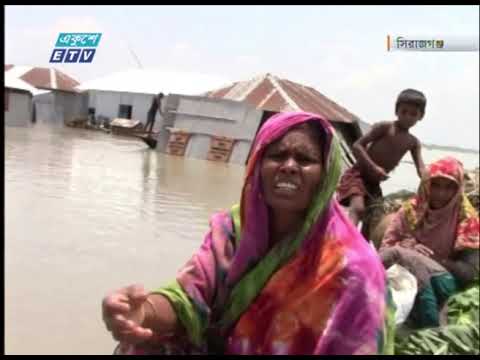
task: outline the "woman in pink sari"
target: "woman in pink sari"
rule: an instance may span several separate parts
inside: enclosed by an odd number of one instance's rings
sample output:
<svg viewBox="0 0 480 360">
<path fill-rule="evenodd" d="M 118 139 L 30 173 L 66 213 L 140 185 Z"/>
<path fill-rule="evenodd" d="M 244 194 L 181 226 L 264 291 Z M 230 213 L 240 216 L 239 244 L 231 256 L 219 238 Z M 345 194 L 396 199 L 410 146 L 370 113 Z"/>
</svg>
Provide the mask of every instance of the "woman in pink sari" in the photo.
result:
<svg viewBox="0 0 480 360">
<path fill-rule="evenodd" d="M 376 254 L 346 217 L 333 196 L 340 174 L 340 148 L 332 126 L 319 115 L 301 112 L 276 114 L 262 126 L 252 147 L 240 204 L 227 211 L 214 214 L 209 222 L 211 228 L 199 250 L 180 271 L 172 284 L 147 293 L 141 286 L 131 286 L 116 291 L 103 299 L 103 316 L 107 327 L 120 343 L 116 354 L 212 353 L 217 354 L 370 354 L 385 353 L 392 334 L 386 334 L 387 302 L 386 274 Z"/>
<path fill-rule="evenodd" d="M 418 327 L 436 327 L 441 325 L 440 310 L 451 295 L 472 283 L 479 270 L 479 217 L 463 192 L 464 178 L 463 165 L 453 157 L 446 157 L 431 164 L 428 168 L 428 175 L 422 182 L 416 197 L 406 202 L 393 217 L 385 233 L 380 252 L 382 260 L 386 268 L 396 263 L 406 268 L 415 275 L 418 281 L 419 292 L 411 316 L 411 325 Z"/>
</svg>

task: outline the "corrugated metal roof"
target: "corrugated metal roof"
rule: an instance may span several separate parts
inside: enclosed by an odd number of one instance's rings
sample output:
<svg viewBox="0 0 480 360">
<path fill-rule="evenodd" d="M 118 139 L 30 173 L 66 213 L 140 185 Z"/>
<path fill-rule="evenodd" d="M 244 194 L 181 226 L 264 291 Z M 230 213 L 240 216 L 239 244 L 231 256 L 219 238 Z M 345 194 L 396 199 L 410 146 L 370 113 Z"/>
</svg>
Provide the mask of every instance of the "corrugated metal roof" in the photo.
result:
<svg viewBox="0 0 480 360">
<path fill-rule="evenodd" d="M 33 95 L 37 95 L 49 92 L 50 91 L 41 90 L 37 89 L 21 79 L 17 78 L 11 74 L 7 73 L 5 73 L 4 83 L 4 87 L 7 88 L 16 89 L 26 91 L 32 94 Z"/>
<path fill-rule="evenodd" d="M 47 68 L 27 66 L 5 65 L 5 74 L 9 74 L 26 82 L 32 86 L 39 89 L 58 90 L 72 92 L 77 92 L 76 87 L 80 84 L 77 80 L 54 68 Z"/>
<path fill-rule="evenodd" d="M 161 92 L 167 94 L 171 93 L 187 95 L 196 95 L 204 93 L 210 89 L 221 87 L 227 85 L 231 81 L 220 77 L 202 74 L 154 69 L 132 69 L 125 71 L 111 74 L 104 77 L 83 83 L 77 87 L 80 90 L 95 90 L 125 92 L 137 93 L 154 94 Z"/>
<path fill-rule="evenodd" d="M 247 81 L 237 82 L 227 87 L 212 91 L 207 93 L 207 97 L 244 101 L 257 108 L 273 111 L 284 111 L 301 110 L 316 113 L 325 116 L 328 120 L 345 123 L 355 123 L 359 121 L 359 118 L 344 108 L 328 98 L 313 88 L 299 84 L 289 80 L 279 78 L 273 75 L 267 73 Z"/>
</svg>

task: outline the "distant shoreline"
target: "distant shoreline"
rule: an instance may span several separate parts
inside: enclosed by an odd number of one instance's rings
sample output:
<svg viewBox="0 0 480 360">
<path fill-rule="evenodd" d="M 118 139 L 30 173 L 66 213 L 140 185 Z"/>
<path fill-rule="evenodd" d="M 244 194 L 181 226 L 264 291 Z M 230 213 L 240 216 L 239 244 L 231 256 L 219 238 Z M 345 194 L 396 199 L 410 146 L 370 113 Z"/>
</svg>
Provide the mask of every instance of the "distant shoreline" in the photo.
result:
<svg viewBox="0 0 480 360">
<path fill-rule="evenodd" d="M 430 149 L 436 150 L 440 150 L 455 151 L 465 153 L 470 153 L 479 154 L 480 150 L 476 149 L 467 149 L 458 147 L 450 146 L 444 146 L 428 144 L 422 144 L 425 148 Z"/>
<path fill-rule="evenodd" d="M 478 154 L 480 153 L 480 149 L 470 149 L 453 146 L 446 146 L 432 144 L 422 143 L 422 146 L 428 149 L 437 150 L 455 151 L 465 153 L 471 153 Z M 359 120 L 359 124 L 361 129 L 362 129 L 362 135 L 364 135 L 371 129 L 372 125 L 363 121 Z"/>
</svg>

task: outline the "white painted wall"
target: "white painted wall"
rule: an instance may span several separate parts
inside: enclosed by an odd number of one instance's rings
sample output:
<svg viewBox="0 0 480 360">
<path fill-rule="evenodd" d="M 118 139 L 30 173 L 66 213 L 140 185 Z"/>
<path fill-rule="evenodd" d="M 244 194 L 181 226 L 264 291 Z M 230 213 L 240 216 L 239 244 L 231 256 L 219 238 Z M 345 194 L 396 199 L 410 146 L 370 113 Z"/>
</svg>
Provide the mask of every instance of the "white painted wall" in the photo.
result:
<svg viewBox="0 0 480 360">
<path fill-rule="evenodd" d="M 207 159 L 207 155 L 210 147 L 211 137 L 207 135 L 197 134 L 193 134 L 190 138 L 186 148 L 184 156 L 189 157 L 206 160 Z"/>
<path fill-rule="evenodd" d="M 104 116 L 109 118 L 112 120 L 118 117 L 120 104 L 128 105 L 132 105 L 132 120 L 137 120 L 145 124 L 147 119 L 147 114 L 154 94 L 145 94 L 122 92 L 103 91 L 93 90 L 89 90 L 88 107 L 91 107 L 95 108 L 95 117 Z M 155 125 L 154 129 L 157 130 L 163 126 L 163 120 L 157 111 Z"/>
<path fill-rule="evenodd" d="M 196 96 L 188 96 L 172 94 L 169 97 L 169 110 L 173 111 L 167 115 L 174 119 L 173 127 L 184 130 L 192 134 L 186 149 L 185 156 L 200 159 L 206 159 L 209 151 L 212 136 L 224 136 L 236 140 L 229 162 L 241 164 L 244 164 L 249 151 L 251 142 L 254 137 L 264 111 L 253 108 L 244 103 L 230 100 L 209 98 Z"/>
<path fill-rule="evenodd" d="M 29 93 L 17 92 L 8 91 L 8 110 L 4 112 L 4 121 L 6 126 L 32 126 L 32 97 Z"/>
<path fill-rule="evenodd" d="M 172 95 L 179 98 L 174 110 L 174 127 L 178 129 L 182 129 L 192 134 L 186 149 L 185 156 L 200 159 L 206 159 L 208 154 L 211 138 L 213 136 L 224 136 L 236 140 L 229 162 L 233 163 L 244 164 L 249 152 L 251 142 L 254 137 L 262 116 L 263 111 L 253 108 L 244 103 L 229 100 L 177 95 Z"/>
<path fill-rule="evenodd" d="M 236 141 L 232 150 L 232 152 L 230 156 L 229 162 L 238 164 L 243 165 L 245 165 L 252 143 L 253 142 L 249 141 L 239 140 L 241 141 Z"/>
<path fill-rule="evenodd" d="M 62 114 L 63 119 L 62 120 L 63 122 L 71 120 L 74 118 L 87 115 L 87 96 L 83 94 L 72 93 L 64 92 L 55 92 L 54 99 L 55 97 L 55 106 Z"/>
<path fill-rule="evenodd" d="M 58 126 L 63 126 L 63 118 L 61 109 L 55 107 L 55 101 L 54 92 L 49 92 L 41 95 L 36 95 L 33 100 L 35 105 L 36 113 L 37 123 Z"/>
<path fill-rule="evenodd" d="M 198 97 L 180 97 L 175 120 L 175 127 L 186 130 L 191 133 L 199 133 L 248 140 L 252 139 L 254 136 L 262 115 L 262 111 L 251 108 L 243 103 L 227 100 L 222 100 Z"/>
<path fill-rule="evenodd" d="M 87 116 L 87 109 L 86 96 L 82 94 L 57 91 L 52 91 L 44 94 L 36 95 L 33 100 L 35 104 L 37 119 L 37 123 L 44 124 L 51 126 L 64 126 L 65 121 L 71 120 L 73 118 Z"/>
</svg>

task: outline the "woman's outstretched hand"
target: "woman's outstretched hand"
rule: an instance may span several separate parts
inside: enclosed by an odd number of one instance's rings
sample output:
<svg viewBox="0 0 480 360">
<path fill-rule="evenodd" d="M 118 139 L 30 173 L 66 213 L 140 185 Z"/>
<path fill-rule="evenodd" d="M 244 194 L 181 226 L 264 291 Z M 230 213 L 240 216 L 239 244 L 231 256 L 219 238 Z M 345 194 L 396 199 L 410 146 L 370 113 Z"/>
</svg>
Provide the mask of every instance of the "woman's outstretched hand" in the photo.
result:
<svg viewBox="0 0 480 360">
<path fill-rule="evenodd" d="M 107 328 L 112 334 L 113 338 L 117 341 L 132 344 L 137 344 L 142 343 L 148 340 L 154 335 L 151 329 L 143 327 L 146 316 L 146 308 L 151 305 L 147 301 L 148 293 L 142 285 L 132 285 L 120 289 L 113 292 L 104 298 L 102 302 L 102 310 L 103 320 Z"/>
</svg>

